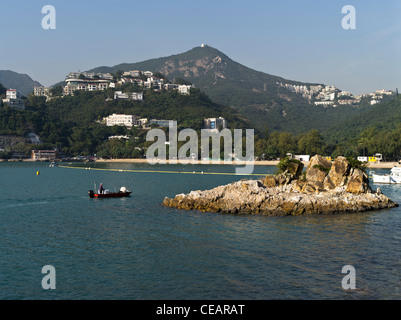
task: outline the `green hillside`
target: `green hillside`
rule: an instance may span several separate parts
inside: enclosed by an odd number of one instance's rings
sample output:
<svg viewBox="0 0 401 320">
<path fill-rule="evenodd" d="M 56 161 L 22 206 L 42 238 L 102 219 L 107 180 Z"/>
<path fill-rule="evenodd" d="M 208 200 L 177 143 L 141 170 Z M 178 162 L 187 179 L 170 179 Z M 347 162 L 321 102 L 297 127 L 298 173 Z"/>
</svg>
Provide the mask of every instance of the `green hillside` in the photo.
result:
<svg viewBox="0 0 401 320">
<path fill-rule="evenodd" d="M 115 73 L 120 70 L 124 71 L 135 70 L 159 72 L 171 80 L 178 78 L 187 80 L 206 93 L 213 101 L 232 108 L 251 121 L 258 130 L 264 131 L 267 126 L 270 130 L 285 131 L 296 133 L 300 133 L 315 129 L 323 132 L 334 123 L 339 123 L 357 115 L 362 109 L 345 106 L 334 108 L 326 108 L 311 104 L 299 94 L 293 93 L 277 84 L 281 82 L 294 85 L 317 85 L 309 83 L 287 80 L 280 77 L 253 70 L 234 61 L 218 50 L 208 46 L 203 47 L 196 47 L 184 53 L 135 63 L 126 63 L 117 65 L 113 67 L 101 67 L 90 70 L 92 72 L 106 72 Z"/>
<path fill-rule="evenodd" d="M 42 146 L 22 145 L 19 151 L 24 151 L 28 153 L 31 148 L 50 148 L 57 147 L 68 154 L 77 155 L 81 154 L 88 155 L 96 153 L 100 155 L 125 158 L 143 156 L 137 148 L 143 149 L 147 131 L 135 128 L 129 130 L 124 127 L 108 127 L 97 122 L 114 113 L 123 114 L 131 114 L 143 118 L 165 120 L 176 120 L 179 128 L 191 128 L 197 130 L 204 128 L 204 118 L 223 116 L 227 121 L 230 129 L 240 129 L 253 128 L 247 120 L 240 117 L 230 108 L 219 105 L 213 102 L 203 93 L 196 89 L 192 90 L 190 95 L 181 95 L 177 92 L 163 92 L 159 93 L 149 90 L 144 92 L 144 101 L 113 100 L 114 89 L 109 90 L 92 92 L 76 91 L 74 95 L 55 99 L 45 102 L 45 98 L 30 95 L 26 101 L 27 106 L 25 111 L 11 109 L 7 107 L 0 108 L 0 135 L 24 137 L 30 132 L 38 134 L 43 142 Z M 114 135 L 128 135 L 135 138 L 128 142 L 120 141 L 108 141 L 108 137 Z M 135 90 L 140 88 L 128 85 L 121 90 Z M 110 147 L 118 145 L 118 152 Z"/>
</svg>

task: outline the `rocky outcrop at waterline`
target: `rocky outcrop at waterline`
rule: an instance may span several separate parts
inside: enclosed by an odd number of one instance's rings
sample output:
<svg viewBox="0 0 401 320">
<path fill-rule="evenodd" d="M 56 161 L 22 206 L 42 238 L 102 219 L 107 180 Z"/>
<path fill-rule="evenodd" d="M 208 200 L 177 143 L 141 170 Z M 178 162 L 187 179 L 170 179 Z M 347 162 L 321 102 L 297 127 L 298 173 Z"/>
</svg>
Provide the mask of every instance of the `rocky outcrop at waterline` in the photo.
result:
<svg viewBox="0 0 401 320">
<path fill-rule="evenodd" d="M 288 160 L 282 173 L 275 176 L 268 176 L 261 180 L 243 180 L 209 190 L 201 191 L 193 191 L 188 194 L 180 194 L 172 198 L 166 197 L 163 202 L 164 206 L 180 209 L 237 214 L 256 214 L 277 216 L 288 215 L 323 214 L 333 214 L 351 212 L 359 212 L 395 207 L 399 205 L 378 191 L 374 193 L 369 185 L 369 179 L 363 168 L 359 168 L 343 157 L 339 157 L 333 163 L 318 155 L 311 159 L 307 169 L 303 173 L 303 164 L 300 162 Z"/>
</svg>

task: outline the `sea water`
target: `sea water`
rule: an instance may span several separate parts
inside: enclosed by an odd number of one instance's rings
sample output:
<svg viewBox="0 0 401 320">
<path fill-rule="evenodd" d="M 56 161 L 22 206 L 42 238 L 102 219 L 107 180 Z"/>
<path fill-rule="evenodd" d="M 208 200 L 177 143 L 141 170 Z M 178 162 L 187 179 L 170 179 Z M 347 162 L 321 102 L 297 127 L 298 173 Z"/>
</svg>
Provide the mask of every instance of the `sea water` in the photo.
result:
<svg viewBox="0 0 401 320">
<path fill-rule="evenodd" d="M 153 166 L 142 164 L 78 164 L 79 169 L 57 167 L 51 168 L 47 164 L 19 163 L 0 163 L 0 299 L 129 299 L 133 300 L 228 299 L 239 300 L 260 299 L 400 299 L 401 237 L 401 208 L 396 208 L 355 214 L 285 217 L 216 214 L 193 211 L 181 211 L 161 206 L 164 197 L 197 190 L 208 189 L 245 178 L 233 174 L 235 168 L 221 165 L 199 166 Z M 133 192 L 130 198 L 89 199 L 88 191 L 101 183 L 112 192 L 124 186 Z M 356 290 L 345 290 L 342 286 L 342 268 L 348 264 L 355 268 Z M 56 289 L 44 290 L 42 268 L 48 265 L 54 266 Z M 401 185 L 380 186 L 383 192 L 393 200 L 401 203 Z M 254 174 L 273 173 L 276 168 L 257 166 Z"/>
</svg>

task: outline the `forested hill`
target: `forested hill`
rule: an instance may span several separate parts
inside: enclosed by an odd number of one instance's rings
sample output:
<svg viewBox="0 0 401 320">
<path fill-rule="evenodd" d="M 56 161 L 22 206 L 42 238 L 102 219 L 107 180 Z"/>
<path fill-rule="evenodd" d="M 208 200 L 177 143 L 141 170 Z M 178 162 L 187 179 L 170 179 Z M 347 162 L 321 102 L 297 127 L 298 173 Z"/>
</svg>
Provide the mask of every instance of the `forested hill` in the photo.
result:
<svg viewBox="0 0 401 320">
<path fill-rule="evenodd" d="M 356 115 L 349 118 L 348 120 L 336 123 L 325 131 L 323 135 L 324 135 L 326 139 L 335 142 L 343 143 L 358 136 L 367 129 L 372 130 L 377 133 L 390 132 L 400 128 L 401 122 L 401 95 L 391 97 L 388 101 L 360 110 Z"/>
<path fill-rule="evenodd" d="M 230 59 L 227 55 L 216 49 L 209 46 L 196 47 L 184 53 L 135 63 L 125 63 L 110 67 L 101 67 L 90 70 L 92 72 L 111 72 L 135 70 L 159 72 L 171 80 L 178 78 L 185 79 L 203 91 L 214 101 L 220 104 L 231 107 L 253 123 L 254 127 L 264 132 L 267 126 L 271 131 L 286 131 L 294 133 L 301 133 L 313 129 L 317 129 L 322 132 L 336 122 L 341 122 L 358 113 L 357 109 L 350 106 L 341 106 L 337 108 L 326 108 L 310 104 L 305 98 L 282 87 L 279 83 L 284 83 L 292 85 L 313 85 L 298 81 L 287 80 L 281 77 L 254 70 Z"/>
<path fill-rule="evenodd" d="M 68 96 L 52 99 L 46 103 L 44 97 L 37 97 L 30 95 L 26 101 L 26 110 L 22 111 L 11 109 L 7 107 L 0 108 L 0 135 L 8 135 L 24 137 L 31 131 L 39 135 L 45 147 L 57 147 L 71 154 L 92 154 L 98 152 L 100 147 L 105 145 L 109 136 L 116 134 L 123 135 L 127 134 L 134 137 L 138 134 L 138 130 L 130 131 L 122 127 L 116 128 L 108 127 L 97 122 L 114 113 L 123 114 L 131 114 L 141 118 L 165 120 L 176 120 L 179 128 L 191 128 L 200 131 L 204 126 L 204 119 L 214 117 L 224 117 L 227 121 L 230 129 L 242 129 L 253 128 L 250 123 L 236 114 L 232 109 L 214 103 L 203 93 L 196 89 L 191 90 L 191 95 L 181 95 L 177 91 L 160 93 L 150 90 L 144 91 L 144 101 L 114 100 L 114 89 L 108 89 L 104 91 L 88 92 L 76 91 L 73 96 Z M 134 156 L 134 154 L 127 154 L 123 156 Z M 122 90 L 130 89 L 123 86 Z"/>
</svg>

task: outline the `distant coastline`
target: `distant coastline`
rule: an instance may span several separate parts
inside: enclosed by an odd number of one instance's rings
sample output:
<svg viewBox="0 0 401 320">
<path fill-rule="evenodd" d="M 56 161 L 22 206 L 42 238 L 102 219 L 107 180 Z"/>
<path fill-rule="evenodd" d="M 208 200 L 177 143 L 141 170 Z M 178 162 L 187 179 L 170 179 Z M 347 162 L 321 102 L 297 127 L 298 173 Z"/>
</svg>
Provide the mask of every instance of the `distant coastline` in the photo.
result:
<svg viewBox="0 0 401 320">
<path fill-rule="evenodd" d="M 226 163 L 223 161 L 211 161 L 208 163 L 203 163 L 199 160 L 194 161 L 190 161 L 186 162 L 182 161 L 179 162 L 175 161 L 175 164 L 198 164 L 196 165 L 205 164 L 228 165 L 243 166 L 247 164 L 251 165 L 252 164 L 256 166 L 277 166 L 280 161 L 262 161 L 246 162 L 234 161 L 231 163 Z M 99 160 L 96 160 L 96 162 L 101 163 L 148 163 L 147 159 L 103 159 Z M 379 163 L 369 163 L 368 169 L 390 169 L 394 167 L 400 165 L 396 162 L 381 162 Z M 303 162 L 306 167 L 309 162 Z M 167 160 L 167 164 L 170 164 L 171 161 Z"/>
<path fill-rule="evenodd" d="M 167 164 L 181 164 L 185 165 L 190 164 L 200 165 L 204 164 L 211 165 L 226 165 L 243 166 L 247 165 L 264 166 L 277 166 L 280 161 L 259 161 L 249 162 L 241 161 L 234 161 L 231 163 L 226 163 L 223 161 L 211 161 L 202 163 L 202 160 L 188 161 L 174 161 L 166 160 Z M 133 163 L 144 164 L 151 163 L 146 159 L 98 159 L 94 162 L 99 163 Z M 401 166 L 401 165 L 396 162 L 382 162 L 378 163 L 369 163 L 368 169 L 390 169 L 396 166 Z M 9 160 L 0 159 L 0 162 L 35 162 L 31 159 L 17 160 Z M 309 162 L 303 162 L 306 167 Z M 70 161 L 64 161 L 65 163 Z"/>
</svg>

